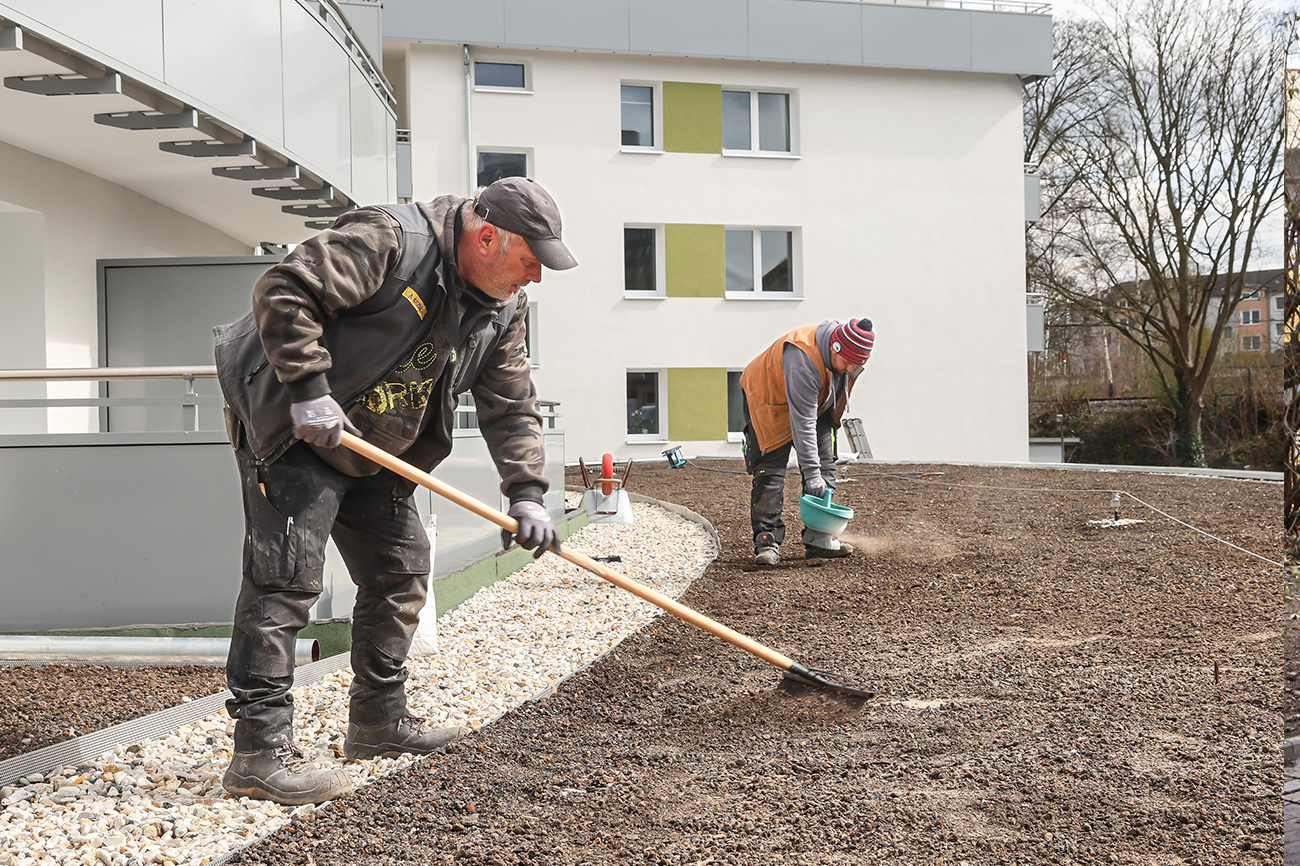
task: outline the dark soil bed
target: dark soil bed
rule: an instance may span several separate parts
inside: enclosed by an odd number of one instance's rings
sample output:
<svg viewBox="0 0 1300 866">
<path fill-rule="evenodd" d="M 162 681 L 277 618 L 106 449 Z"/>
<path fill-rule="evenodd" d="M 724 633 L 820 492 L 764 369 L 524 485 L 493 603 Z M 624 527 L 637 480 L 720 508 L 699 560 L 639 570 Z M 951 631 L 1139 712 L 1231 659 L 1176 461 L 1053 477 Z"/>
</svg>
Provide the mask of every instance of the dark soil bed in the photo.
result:
<svg viewBox="0 0 1300 866">
<path fill-rule="evenodd" d="M 432 762 L 391 776 L 237 854 L 234 862 L 276 864 L 765 864 L 1239 863 L 1280 862 L 1281 601 L 1279 570 L 1126 502 L 1122 514 L 1148 522 L 1107 530 L 1087 522 L 1109 516 L 1110 495 L 1078 489 L 1119 487 L 1208 531 L 1273 558 L 1281 486 L 1187 477 L 950 467 L 935 479 L 860 476 L 841 486 L 837 501 L 856 507 L 860 554 L 810 567 L 798 561 L 797 533 L 784 546 L 785 567 L 757 570 L 751 565 L 747 478 L 734 474 L 637 466 L 630 482 L 633 490 L 684 504 L 715 522 L 725 550 L 682 600 L 808 665 L 836 670 L 878 692 L 862 712 L 777 691 L 773 668 L 675 620 L 663 617 L 547 699 L 524 707 Z M 787 519 L 795 526 L 794 480 L 789 481 Z M 998 491 L 994 486 L 1052 488 L 1046 492 Z"/>
<path fill-rule="evenodd" d="M 218 692 L 226 687 L 224 668 L 207 666 L 125 666 L 53 664 L 34 666 L 0 666 L 0 761 L 181 703 L 184 697 L 196 698 Z"/>
</svg>

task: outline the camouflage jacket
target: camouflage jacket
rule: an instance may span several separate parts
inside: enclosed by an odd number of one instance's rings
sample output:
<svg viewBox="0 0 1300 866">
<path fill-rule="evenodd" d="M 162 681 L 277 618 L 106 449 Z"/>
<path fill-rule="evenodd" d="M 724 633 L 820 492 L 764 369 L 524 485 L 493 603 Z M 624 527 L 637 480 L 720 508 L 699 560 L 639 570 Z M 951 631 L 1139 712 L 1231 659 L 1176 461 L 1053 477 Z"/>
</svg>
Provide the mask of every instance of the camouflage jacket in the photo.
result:
<svg viewBox="0 0 1300 866">
<path fill-rule="evenodd" d="M 448 196 L 420 205 L 365 208 L 347 213 L 266 272 L 253 290 L 253 312 L 240 322 L 217 329 L 219 375 L 231 412 L 247 429 L 232 431 L 232 445 L 245 445 L 258 459 L 273 460 L 293 442 L 287 416 L 288 403 L 333 394 L 368 441 L 429 471 L 451 451 L 453 418 L 458 395 L 468 390 L 475 396 L 480 429 L 503 479 L 502 490 L 512 500 L 541 500 L 546 489 L 541 426 L 525 348 L 527 298 L 523 292 L 497 302 L 460 279 L 455 260 L 459 208 L 467 199 Z M 348 475 L 374 474 L 379 467 L 341 448 L 317 450 L 322 457 Z"/>
</svg>

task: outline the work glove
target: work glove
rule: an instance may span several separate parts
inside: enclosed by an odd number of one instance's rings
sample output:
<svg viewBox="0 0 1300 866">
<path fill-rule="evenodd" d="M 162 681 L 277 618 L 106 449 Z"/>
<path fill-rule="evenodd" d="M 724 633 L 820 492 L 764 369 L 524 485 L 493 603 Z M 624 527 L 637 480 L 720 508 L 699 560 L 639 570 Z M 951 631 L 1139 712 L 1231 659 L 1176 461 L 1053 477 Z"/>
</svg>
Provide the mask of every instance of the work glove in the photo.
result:
<svg viewBox="0 0 1300 866">
<path fill-rule="evenodd" d="M 334 448 L 340 446 L 343 429 L 357 436 L 361 433 L 347 419 L 342 408 L 332 396 L 327 395 L 319 398 L 290 404 L 290 413 L 295 436 L 313 445 Z"/>
<path fill-rule="evenodd" d="M 537 549 L 534 558 L 539 558 L 548 548 L 558 553 L 559 541 L 557 529 L 546 510 L 541 504 L 528 500 L 519 500 L 510 506 L 508 515 L 516 519 L 519 525 L 515 537 L 519 545 L 526 549 Z"/>
<path fill-rule="evenodd" d="M 804 493 L 819 499 L 823 497 L 827 489 L 826 483 L 820 473 L 816 473 L 804 477 Z"/>
</svg>

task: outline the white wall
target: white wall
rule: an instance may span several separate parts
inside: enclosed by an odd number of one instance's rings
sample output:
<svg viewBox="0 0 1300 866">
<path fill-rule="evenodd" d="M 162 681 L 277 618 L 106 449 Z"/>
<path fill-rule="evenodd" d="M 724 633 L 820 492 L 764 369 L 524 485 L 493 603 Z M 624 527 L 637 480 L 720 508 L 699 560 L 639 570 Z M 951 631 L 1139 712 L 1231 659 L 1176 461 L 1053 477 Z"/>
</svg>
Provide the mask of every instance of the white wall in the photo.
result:
<svg viewBox="0 0 1300 866">
<path fill-rule="evenodd" d="M 876 324 L 877 346 L 848 413 L 863 418 L 875 457 L 895 459 L 1026 460 L 1027 418 L 1020 84 L 1015 77 L 543 52 L 518 52 L 532 62 L 533 94 L 474 93 L 474 143 L 534 148 L 536 176 L 561 204 L 567 243 L 581 263 L 574 271 L 547 274 L 528 294 L 539 303 L 541 367 L 535 374 L 542 397 L 561 400 L 570 460 L 615 454 L 658 459 L 666 444 L 626 444 L 624 372 L 629 367 L 741 367 L 787 330 L 830 318 L 871 317 Z M 624 300 L 622 230 L 625 222 L 793 225 L 801 227 L 803 301 L 730 301 L 719 299 Z M 707 154 L 634 154 L 619 152 L 620 80 L 687 81 L 796 89 L 801 159 L 749 159 Z M 414 45 L 408 55 L 415 192 L 419 199 L 465 190 L 464 85 L 459 47 Z M 739 454 L 734 443 L 672 441 L 689 454 Z M 479 56 L 510 57 L 509 52 L 483 50 Z"/>
<path fill-rule="evenodd" d="M 24 323 L 41 322 L 40 338 L 44 356 L 30 347 L 12 362 L 13 367 L 85 367 L 98 365 L 96 260 L 103 258 L 242 255 L 252 252 L 245 244 L 211 227 L 107 181 L 57 162 L 0 142 L 0 200 L 30 212 L 43 224 L 44 251 L 38 273 L 16 280 L 0 275 L 0 294 L 6 314 L 0 318 L 0 338 L 8 336 L 10 308 L 22 310 Z M 96 428 L 94 409 L 58 409 L 49 411 L 49 432 L 85 432 Z M 78 383 L 55 383 L 48 386 L 49 397 L 93 396 L 95 386 Z M 20 432 L 5 425 L 6 412 L 0 413 L 0 432 Z"/>
<path fill-rule="evenodd" d="M 3 314 L 0 318 L 0 368 L 39 368 L 45 366 L 45 318 L 43 280 L 44 260 L 44 219 L 42 214 L 0 201 L 0 297 L 3 301 Z M 0 413 L 0 431 L 14 433 L 44 433 L 46 428 L 45 412 L 37 409 L 7 409 Z M 14 399 L 39 399 L 45 395 L 43 383 L 3 382 L 0 386 L 0 397 Z"/>
</svg>

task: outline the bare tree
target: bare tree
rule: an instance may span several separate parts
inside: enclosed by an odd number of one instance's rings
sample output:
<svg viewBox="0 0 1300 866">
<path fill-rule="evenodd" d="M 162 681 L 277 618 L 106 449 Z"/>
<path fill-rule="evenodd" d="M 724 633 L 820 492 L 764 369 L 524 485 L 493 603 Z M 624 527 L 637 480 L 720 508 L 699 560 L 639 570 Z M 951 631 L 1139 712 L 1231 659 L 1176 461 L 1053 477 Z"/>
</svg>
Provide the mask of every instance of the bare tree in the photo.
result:
<svg viewBox="0 0 1300 866">
<path fill-rule="evenodd" d="M 1178 465 L 1205 465 L 1201 428 L 1202 395 L 1243 287 L 1263 219 L 1274 213 L 1281 196 L 1281 104 L 1285 41 L 1281 18 L 1267 16 L 1257 0 L 1105 0 L 1098 23 L 1074 31 L 1086 80 L 1054 110 L 1065 133 L 1042 156 L 1056 194 L 1041 234 L 1029 233 L 1045 261 L 1030 277 L 1089 320 L 1113 328 L 1149 357 L 1174 417 L 1173 455 Z"/>
</svg>

